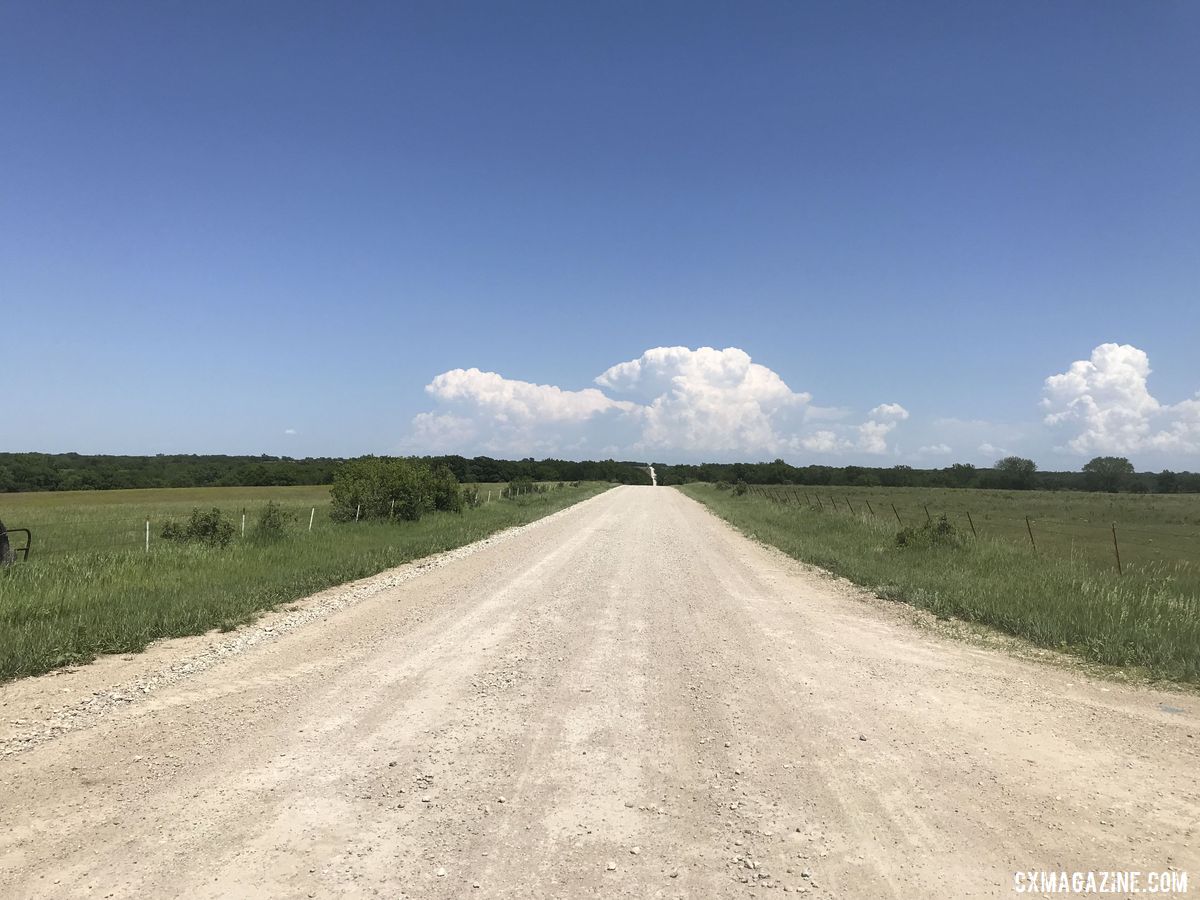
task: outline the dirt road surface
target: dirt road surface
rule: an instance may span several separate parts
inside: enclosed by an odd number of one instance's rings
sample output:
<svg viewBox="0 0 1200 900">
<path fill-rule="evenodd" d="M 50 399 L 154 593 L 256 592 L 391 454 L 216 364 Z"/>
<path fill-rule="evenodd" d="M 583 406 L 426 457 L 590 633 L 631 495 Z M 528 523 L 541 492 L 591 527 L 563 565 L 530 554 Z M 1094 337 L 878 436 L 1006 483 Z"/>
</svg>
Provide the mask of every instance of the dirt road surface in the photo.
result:
<svg viewBox="0 0 1200 900">
<path fill-rule="evenodd" d="M 177 641 L 131 660 L 116 660 L 0 688 L 0 712 L 9 738 L 0 768 L 0 897 L 743 897 L 797 892 L 822 898 L 1013 896 L 1013 872 L 1032 870 L 1187 870 L 1194 896 L 1200 876 L 1199 716 L 1196 695 L 1131 688 L 960 642 L 914 625 L 912 611 L 868 598 L 743 537 L 671 488 L 622 487 L 437 565 L 416 569 L 298 627 L 275 629 L 212 662 L 214 636 Z M 48 732 L 40 724 L 100 697 L 100 711 Z M 146 680 L 167 665 L 173 678 Z"/>
</svg>

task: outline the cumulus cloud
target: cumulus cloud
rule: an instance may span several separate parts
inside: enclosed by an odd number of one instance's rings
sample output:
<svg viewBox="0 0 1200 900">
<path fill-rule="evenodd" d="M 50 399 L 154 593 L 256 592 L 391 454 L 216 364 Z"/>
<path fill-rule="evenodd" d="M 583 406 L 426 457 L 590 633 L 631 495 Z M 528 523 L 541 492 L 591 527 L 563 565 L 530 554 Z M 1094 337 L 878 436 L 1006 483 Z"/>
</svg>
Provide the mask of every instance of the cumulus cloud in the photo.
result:
<svg viewBox="0 0 1200 900">
<path fill-rule="evenodd" d="M 901 405 L 897 403 L 884 403 L 872 409 L 869 414 L 872 418 L 886 420 L 892 420 L 901 421 L 909 418 L 909 412 Z"/>
<path fill-rule="evenodd" d="M 1148 383 L 1151 370 L 1148 356 L 1143 350 L 1128 344 L 1105 343 L 1095 348 L 1088 359 L 1073 362 L 1067 371 L 1045 378 L 1042 404 L 1045 424 L 1073 431 L 1063 449 L 1080 454 L 1124 454 L 1150 450 L 1188 452 L 1200 451 L 1200 396 L 1174 405 L 1163 404 L 1150 393 Z"/>
<path fill-rule="evenodd" d="M 774 370 L 754 362 L 743 349 L 660 347 L 647 350 L 640 357 L 613 365 L 594 379 L 595 387 L 573 390 L 521 381 L 473 368 L 451 370 L 435 377 L 425 389 L 441 408 L 415 417 L 411 447 L 445 451 L 473 446 L 492 452 L 594 454 L 599 449 L 622 455 L 652 456 L 659 452 L 677 458 L 765 456 L 798 449 L 826 453 L 887 453 L 887 437 L 909 414 L 899 403 L 877 405 L 862 424 L 828 424 L 847 415 L 844 409 L 813 406 L 810 393 L 793 390 Z M 815 432 L 808 421 L 825 423 Z"/>
<path fill-rule="evenodd" d="M 597 389 L 573 391 L 506 378 L 494 372 L 483 372 L 476 368 L 464 369 L 459 368 L 437 375 L 426 388 L 427 392 L 442 401 L 468 401 L 478 408 L 489 411 L 498 421 L 515 423 L 554 422 L 581 422 L 608 410 L 633 407 L 610 399 Z"/>
<path fill-rule="evenodd" d="M 793 392 L 776 372 L 752 361 L 748 354 L 737 348 L 718 350 L 711 348 L 661 347 L 646 351 L 640 358 L 612 366 L 594 380 L 617 395 L 631 396 L 642 403 L 643 429 L 638 445 L 645 448 L 698 447 L 714 452 L 753 451 L 776 452 L 782 443 L 778 427 L 785 425 L 811 401 L 810 394 Z"/>
<path fill-rule="evenodd" d="M 944 443 L 937 443 L 930 445 L 922 446 L 917 450 L 918 455 L 927 456 L 941 456 L 953 453 L 952 447 Z"/>
</svg>

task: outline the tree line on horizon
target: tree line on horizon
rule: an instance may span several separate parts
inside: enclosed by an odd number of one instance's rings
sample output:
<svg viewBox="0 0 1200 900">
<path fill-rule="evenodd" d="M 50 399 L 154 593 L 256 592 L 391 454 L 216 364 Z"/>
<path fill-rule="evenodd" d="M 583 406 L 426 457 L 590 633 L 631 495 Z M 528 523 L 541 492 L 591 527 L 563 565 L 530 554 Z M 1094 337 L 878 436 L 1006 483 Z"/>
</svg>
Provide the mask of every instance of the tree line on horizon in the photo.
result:
<svg viewBox="0 0 1200 900">
<path fill-rule="evenodd" d="M 51 491 L 207 487 L 317 485 L 332 484 L 338 467 L 347 460 L 339 458 L 297 458 L 269 456 L 183 455 L 130 456 L 30 453 L 0 453 L 0 493 Z M 499 460 L 488 457 L 467 458 L 455 455 L 420 457 L 420 461 L 433 468 L 447 468 L 460 483 L 501 483 L 524 478 L 539 482 L 578 481 L 606 481 L 627 484 L 651 484 L 643 463 L 613 461 L 570 461 L 550 459 Z"/>
<path fill-rule="evenodd" d="M 1032 460 L 1010 455 L 989 468 L 959 462 L 943 468 L 919 469 L 904 465 L 881 467 L 808 465 L 795 467 L 781 460 L 757 463 L 654 464 L 659 484 L 668 485 L 700 481 L 756 484 L 831 485 L 874 487 L 939 487 L 1029 490 L 1120 491 L 1143 493 L 1200 493 L 1200 472 L 1136 472 L 1129 460 L 1122 457 L 1096 457 L 1078 471 L 1041 471 Z M 28 453 L 0 453 L 0 493 L 10 492 L 226 486 L 272 486 L 332 484 L 341 458 L 296 458 L 269 456 L 183 455 L 128 456 Z M 531 458 L 512 460 L 452 455 L 419 457 L 427 466 L 447 468 L 460 483 L 494 483 L 525 479 L 541 482 L 576 481 L 605 481 L 626 484 L 650 484 L 645 462 L 608 460 L 582 461 Z"/>
<path fill-rule="evenodd" d="M 666 485 L 699 482 L 766 485 L 894 487 L 1157 493 L 1200 493 L 1200 474 L 1185 471 L 1137 472 L 1128 458 L 1107 456 L 1093 458 L 1078 471 L 1040 471 L 1033 460 L 1009 455 L 989 468 L 959 462 L 943 468 L 920 469 L 905 465 L 882 467 L 808 465 L 797 467 L 778 459 L 768 463 L 745 463 L 682 465 L 654 464 L 659 484 Z"/>
</svg>

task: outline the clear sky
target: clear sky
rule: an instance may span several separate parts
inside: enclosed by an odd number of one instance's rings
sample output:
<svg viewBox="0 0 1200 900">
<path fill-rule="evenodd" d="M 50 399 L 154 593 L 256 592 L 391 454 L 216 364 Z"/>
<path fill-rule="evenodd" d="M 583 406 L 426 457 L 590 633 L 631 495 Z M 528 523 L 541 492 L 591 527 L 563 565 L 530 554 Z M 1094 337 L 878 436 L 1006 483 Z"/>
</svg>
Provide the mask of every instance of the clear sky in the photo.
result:
<svg viewBox="0 0 1200 900">
<path fill-rule="evenodd" d="M 794 462 L 942 465 L 1020 452 L 1047 468 L 1075 468 L 1097 453 L 1127 455 L 1141 468 L 1200 468 L 1200 4 L 1189 2 L 672 3 L 668 2 L 106 3 L 0 2 L 0 302 L 7 405 L 0 422 L 0 449 L 97 452 L 258 452 L 306 455 L 439 451 L 689 460 L 784 458 Z"/>
</svg>

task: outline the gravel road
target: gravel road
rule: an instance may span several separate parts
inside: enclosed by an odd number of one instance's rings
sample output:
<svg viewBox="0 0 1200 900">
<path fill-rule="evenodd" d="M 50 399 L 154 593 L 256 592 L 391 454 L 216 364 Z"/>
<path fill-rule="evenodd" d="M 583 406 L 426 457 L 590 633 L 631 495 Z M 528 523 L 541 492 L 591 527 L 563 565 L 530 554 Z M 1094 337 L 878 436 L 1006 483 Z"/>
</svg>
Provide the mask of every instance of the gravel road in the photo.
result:
<svg viewBox="0 0 1200 900">
<path fill-rule="evenodd" d="M 1200 881 L 1200 707 L 1195 694 L 1128 687 L 953 639 L 916 622 L 912 610 L 876 600 L 745 538 L 672 489 L 622 486 L 534 524 L 422 566 L 411 566 L 272 615 L 242 634 L 172 641 L 143 654 L 0 687 L 0 740 L 0 897 L 742 897 L 797 892 L 824 898 L 1011 896 L 1014 872 L 1032 870 L 1185 870 Z"/>
</svg>

